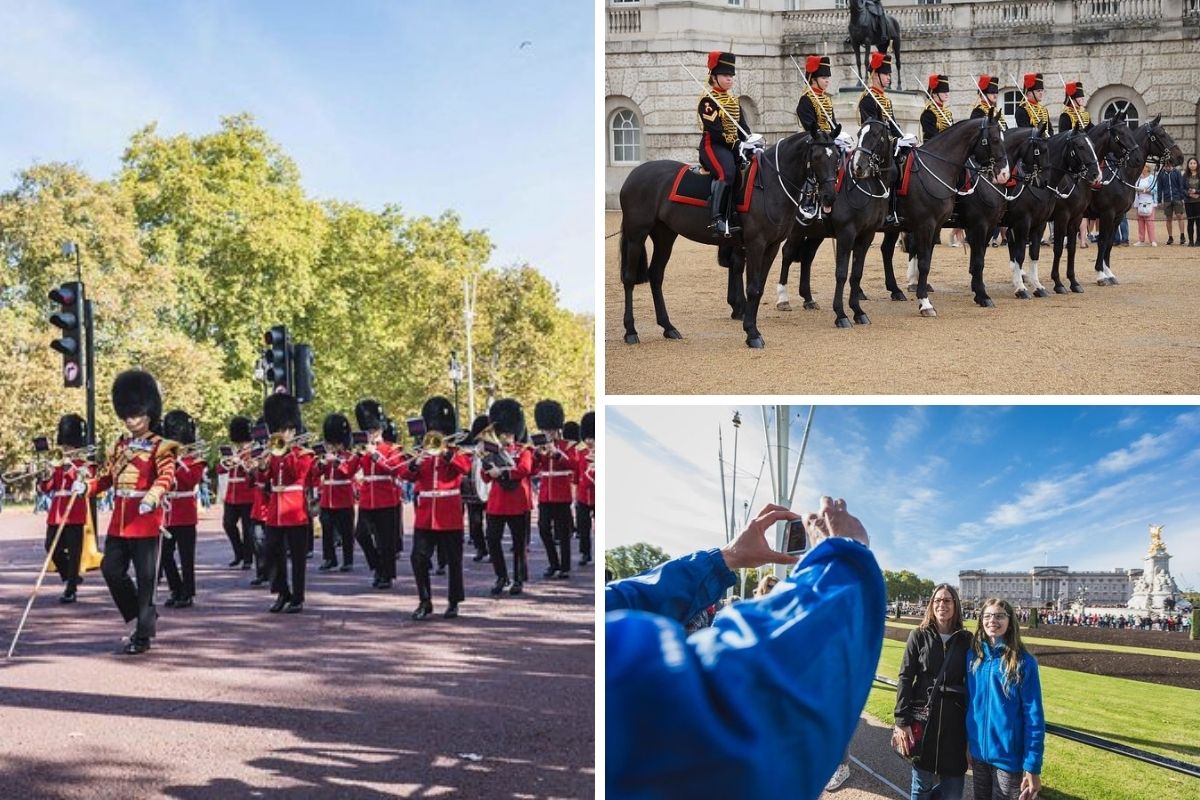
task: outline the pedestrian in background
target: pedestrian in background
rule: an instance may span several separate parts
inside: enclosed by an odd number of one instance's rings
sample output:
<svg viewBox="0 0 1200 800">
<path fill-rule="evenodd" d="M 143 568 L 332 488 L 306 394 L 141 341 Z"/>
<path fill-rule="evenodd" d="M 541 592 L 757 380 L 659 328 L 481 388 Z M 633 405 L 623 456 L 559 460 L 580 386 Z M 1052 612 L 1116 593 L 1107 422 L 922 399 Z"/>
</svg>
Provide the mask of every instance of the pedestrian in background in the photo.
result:
<svg viewBox="0 0 1200 800">
<path fill-rule="evenodd" d="M 1197 247 L 1197 238 L 1200 234 L 1200 161 L 1195 157 L 1191 157 L 1188 161 L 1182 176 L 1184 187 L 1185 202 L 1184 202 L 1187 218 L 1187 245 L 1191 247 Z"/>
<path fill-rule="evenodd" d="M 1142 175 L 1136 183 L 1135 207 L 1138 220 L 1138 242 L 1133 246 L 1142 246 L 1148 243 L 1153 247 L 1157 246 L 1155 235 L 1153 218 L 1155 206 L 1154 193 L 1155 176 L 1151 174 L 1151 166 L 1147 163 L 1143 169 Z"/>
<path fill-rule="evenodd" d="M 1174 244 L 1173 231 L 1173 220 L 1178 219 L 1180 239 L 1180 244 L 1184 246 L 1188 242 L 1184 226 L 1185 214 L 1184 201 L 1186 196 L 1183 175 L 1176 169 L 1174 164 L 1168 161 L 1160 170 L 1157 177 L 1157 186 L 1158 198 L 1163 210 L 1168 236 L 1166 244 L 1170 245 Z"/>
</svg>

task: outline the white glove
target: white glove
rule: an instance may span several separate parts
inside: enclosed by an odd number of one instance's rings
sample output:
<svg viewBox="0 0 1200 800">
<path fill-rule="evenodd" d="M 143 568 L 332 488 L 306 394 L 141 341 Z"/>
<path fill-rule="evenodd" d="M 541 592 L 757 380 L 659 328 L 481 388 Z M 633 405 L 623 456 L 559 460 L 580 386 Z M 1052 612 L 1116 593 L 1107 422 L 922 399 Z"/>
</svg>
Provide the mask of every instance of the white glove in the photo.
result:
<svg viewBox="0 0 1200 800">
<path fill-rule="evenodd" d="M 84 481 L 80 480 L 76 480 L 71 487 L 71 493 L 75 495 L 82 495 L 86 493 L 86 485 Z"/>
<path fill-rule="evenodd" d="M 856 142 L 854 136 L 850 133 L 846 131 L 842 131 L 835 140 L 839 148 L 844 152 L 848 152 L 856 147 Z"/>
<path fill-rule="evenodd" d="M 752 154 L 756 151 L 762 150 L 765 146 L 761 134 L 751 134 L 746 140 L 739 143 L 739 147 L 742 153 Z"/>
<path fill-rule="evenodd" d="M 908 134 L 901 137 L 898 141 L 898 146 L 914 147 L 918 144 L 915 135 Z"/>
<path fill-rule="evenodd" d="M 150 503 L 144 501 L 138 505 L 138 513 L 141 515 L 145 515 L 151 513 L 154 509 L 154 505 Z"/>
</svg>

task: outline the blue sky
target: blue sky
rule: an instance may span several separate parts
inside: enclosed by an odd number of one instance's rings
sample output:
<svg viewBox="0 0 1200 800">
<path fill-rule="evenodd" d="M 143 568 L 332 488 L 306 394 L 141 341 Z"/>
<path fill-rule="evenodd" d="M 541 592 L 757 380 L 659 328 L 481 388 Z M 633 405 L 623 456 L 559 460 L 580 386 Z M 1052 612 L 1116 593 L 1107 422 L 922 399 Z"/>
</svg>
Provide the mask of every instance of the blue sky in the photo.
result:
<svg viewBox="0 0 1200 800">
<path fill-rule="evenodd" d="M 594 7 L 588 3 L 515 0 L 506 3 L 368 0 L 333 2 L 290 0 L 159 2 L 37 0 L 0 0 L 0 103 L 6 123 L 0 127 L 0 188 L 11 186 L 12 174 L 33 162 L 69 161 L 101 179 L 113 175 L 130 133 L 156 119 L 163 134 L 201 134 L 216 129 L 220 117 L 248 110 L 298 164 L 309 195 L 357 202 L 371 209 L 398 202 L 407 213 L 435 215 L 457 209 L 467 227 L 488 229 L 496 248 L 493 264 L 529 261 L 559 285 L 564 304 L 577 311 L 594 309 Z"/>
<path fill-rule="evenodd" d="M 1074 569 L 1140 568 L 1149 543 L 1148 525 L 1163 524 L 1172 572 L 1180 586 L 1200 590 L 1200 407 L 1034 406 L 818 406 L 793 503 L 794 510 L 812 510 L 822 493 L 845 497 L 849 508 L 864 521 L 883 569 L 909 569 L 924 577 L 956 582 L 959 569 L 1025 570 L 1041 564 L 1066 565 Z M 607 406 L 605 449 L 605 547 L 651 541 L 674 555 L 723 544 L 725 534 L 718 463 L 718 429 L 723 430 L 726 462 L 732 462 L 733 406 Z M 766 450 L 760 406 L 740 406 L 738 506 L 751 496 Z M 793 466 L 809 407 L 792 406 Z M 772 496 L 769 472 L 764 470 L 752 508 L 760 508 Z"/>
</svg>

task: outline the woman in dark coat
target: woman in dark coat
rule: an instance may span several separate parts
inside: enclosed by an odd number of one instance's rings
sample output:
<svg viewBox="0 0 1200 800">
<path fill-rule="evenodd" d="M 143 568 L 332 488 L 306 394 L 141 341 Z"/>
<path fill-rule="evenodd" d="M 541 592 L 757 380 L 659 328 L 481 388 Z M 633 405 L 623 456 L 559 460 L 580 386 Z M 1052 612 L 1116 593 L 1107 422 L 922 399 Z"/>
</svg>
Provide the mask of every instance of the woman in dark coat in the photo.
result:
<svg viewBox="0 0 1200 800">
<path fill-rule="evenodd" d="M 911 800 L 962 800 L 967 765 L 965 669 L 971 638 L 963 628 L 961 604 L 956 590 L 948 584 L 940 584 L 935 588 L 921 625 L 910 633 L 901 666 L 894 717 L 893 744 L 918 754 L 913 764 Z M 920 711 L 929 704 L 928 721 L 920 721 Z M 917 743 L 917 728 L 923 728 Z"/>
</svg>

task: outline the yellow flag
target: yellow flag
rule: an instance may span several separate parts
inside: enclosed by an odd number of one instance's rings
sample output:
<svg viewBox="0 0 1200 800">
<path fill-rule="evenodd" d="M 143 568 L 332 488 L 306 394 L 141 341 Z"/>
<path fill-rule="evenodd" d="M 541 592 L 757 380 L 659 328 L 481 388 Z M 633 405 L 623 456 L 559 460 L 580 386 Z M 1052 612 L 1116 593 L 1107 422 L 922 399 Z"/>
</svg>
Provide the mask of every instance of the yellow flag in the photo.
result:
<svg viewBox="0 0 1200 800">
<path fill-rule="evenodd" d="M 91 504 L 89 503 L 83 535 L 83 540 L 79 572 L 81 576 L 91 569 L 98 568 L 101 564 L 103 556 L 98 547 L 97 537 L 91 513 Z"/>
</svg>

